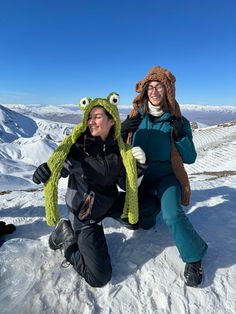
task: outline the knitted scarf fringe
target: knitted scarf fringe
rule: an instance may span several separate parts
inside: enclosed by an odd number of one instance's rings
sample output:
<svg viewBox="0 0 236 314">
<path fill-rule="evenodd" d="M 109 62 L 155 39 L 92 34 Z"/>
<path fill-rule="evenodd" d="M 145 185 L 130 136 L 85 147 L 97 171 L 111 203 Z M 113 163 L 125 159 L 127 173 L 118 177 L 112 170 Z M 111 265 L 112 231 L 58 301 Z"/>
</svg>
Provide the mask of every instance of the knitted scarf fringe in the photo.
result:
<svg viewBox="0 0 236 314">
<path fill-rule="evenodd" d="M 48 165 L 51 171 L 51 176 L 47 182 L 44 186 L 45 201 L 46 221 L 49 226 L 55 226 L 59 222 L 60 218 L 58 203 L 58 185 L 60 177 L 63 164 L 70 150 L 71 146 L 75 143 L 76 139 L 76 134 L 81 134 L 85 129 L 81 123 L 75 127 L 70 135 L 66 137 L 56 149 L 47 162 Z"/>
<path fill-rule="evenodd" d="M 137 184 L 137 173 L 136 162 L 132 155 L 131 146 L 127 144 L 124 143 L 122 137 L 121 139 L 121 136 L 117 139 L 122 159 L 124 165 L 126 170 L 126 195 L 125 202 L 122 215 L 121 218 L 128 218 L 128 220 L 131 224 L 135 224 L 138 222 L 139 216 L 138 200 L 137 189 L 138 189 Z"/>
</svg>

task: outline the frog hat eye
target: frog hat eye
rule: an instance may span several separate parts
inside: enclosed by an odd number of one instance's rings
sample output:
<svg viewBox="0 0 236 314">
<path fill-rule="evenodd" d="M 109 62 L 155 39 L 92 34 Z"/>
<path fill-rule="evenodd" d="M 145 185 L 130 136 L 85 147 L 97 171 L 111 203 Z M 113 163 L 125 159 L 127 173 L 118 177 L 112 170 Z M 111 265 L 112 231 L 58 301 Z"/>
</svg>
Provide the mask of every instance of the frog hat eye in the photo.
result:
<svg viewBox="0 0 236 314">
<path fill-rule="evenodd" d="M 92 100 L 88 97 L 85 97 L 81 99 L 79 103 L 80 108 L 83 110 L 88 106 L 91 101 Z"/>
<path fill-rule="evenodd" d="M 110 103 L 114 105 L 118 105 L 120 100 L 119 94 L 112 92 L 114 93 L 110 93 L 108 97 L 107 97 Z"/>
</svg>

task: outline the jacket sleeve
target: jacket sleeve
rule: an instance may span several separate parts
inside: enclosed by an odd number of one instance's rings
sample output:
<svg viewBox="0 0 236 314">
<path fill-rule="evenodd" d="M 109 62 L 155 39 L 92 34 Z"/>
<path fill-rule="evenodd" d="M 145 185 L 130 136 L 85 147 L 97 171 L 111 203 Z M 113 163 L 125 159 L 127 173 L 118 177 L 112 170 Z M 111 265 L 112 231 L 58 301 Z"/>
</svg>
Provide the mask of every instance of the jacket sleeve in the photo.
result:
<svg viewBox="0 0 236 314">
<path fill-rule="evenodd" d="M 76 144 L 73 144 L 68 154 L 66 159 L 63 164 L 63 169 L 64 169 L 70 173 L 68 174 L 72 174 L 78 172 L 81 167 L 81 163 L 78 159 L 79 154 L 81 154 L 78 143 L 74 143 Z"/>
<path fill-rule="evenodd" d="M 176 146 L 177 149 L 184 163 L 189 164 L 191 164 L 195 162 L 197 155 L 195 147 L 193 141 L 193 139 L 191 127 L 189 121 L 185 118 L 183 116 L 183 130 L 185 134 L 185 136 L 180 139 L 181 140 L 175 142 Z"/>
<path fill-rule="evenodd" d="M 117 180 L 117 183 L 118 187 L 124 191 L 126 190 L 126 171 L 124 165 L 121 170 L 120 174 Z M 146 168 L 147 170 L 147 165 L 145 164 L 135 163 L 137 164 L 137 168 L 138 186 L 139 186 L 144 175 Z"/>
<path fill-rule="evenodd" d="M 70 173 L 68 174 L 72 174 L 75 173 L 79 171 L 80 168 L 81 170 L 81 163 L 78 161 L 73 159 L 73 158 L 70 157 L 66 159 L 63 164 L 63 168 L 67 170 Z"/>
</svg>

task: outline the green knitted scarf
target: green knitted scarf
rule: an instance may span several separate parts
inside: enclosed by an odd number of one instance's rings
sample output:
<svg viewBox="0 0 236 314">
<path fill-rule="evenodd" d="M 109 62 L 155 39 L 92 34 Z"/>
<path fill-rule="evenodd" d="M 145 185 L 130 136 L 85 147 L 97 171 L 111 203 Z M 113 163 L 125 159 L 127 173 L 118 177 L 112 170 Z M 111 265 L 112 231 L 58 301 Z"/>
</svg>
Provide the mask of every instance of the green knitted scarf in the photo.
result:
<svg viewBox="0 0 236 314">
<path fill-rule="evenodd" d="M 47 162 L 51 172 L 50 178 L 44 186 L 45 199 L 46 221 L 49 226 L 54 226 L 59 222 L 60 218 L 58 203 L 58 184 L 60 177 L 63 164 L 71 147 L 76 141 L 82 133 L 86 131 L 87 125 L 88 115 L 93 108 L 97 106 L 101 106 L 113 117 L 115 129 L 115 133 L 114 137 L 117 141 L 124 166 L 126 170 L 126 193 L 124 209 L 121 218 L 127 218 L 132 225 L 138 222 L 138 216 L 137 175 L 136 162 L 132 154 L 130 145 L 124 143 L 120 133 L 121 129 L 121 123 L 117 106 L 119 99 L 119 95 L 115 93 L 111 93 L 106 99 L 101 98 L 97 98 L 93 100 L 89 98 L 83 98 L 80 102 L 80 106 L 84 113 L 81 123 L 75 126 L 71 134 L 64 139 L 56 149 Z"/>
</svg>

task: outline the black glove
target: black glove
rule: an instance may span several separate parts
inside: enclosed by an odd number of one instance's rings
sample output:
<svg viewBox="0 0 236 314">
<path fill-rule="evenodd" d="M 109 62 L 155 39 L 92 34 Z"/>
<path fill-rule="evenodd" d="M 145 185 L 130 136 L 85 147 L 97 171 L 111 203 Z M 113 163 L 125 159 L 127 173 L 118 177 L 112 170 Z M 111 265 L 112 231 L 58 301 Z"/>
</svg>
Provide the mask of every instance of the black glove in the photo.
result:
<svg viewBox="0 0 236 314">
<path fill-rule="evenodd" d="M 185 132 L 183 130 L 183 122 L 181 117 L 177 118 L 176 116 L 172 116 L 170 122 L 171 126 L 173 130 L 172 134 L 175 141 L 179 141 L 181 138 L 185 136 Z"/>
<path fill-rule="evenodd" d="M 68 169 L 67 171 L 67 169 L 63 167 L 61 171 L 61 177 L 65 178 L 69 176 L 70 173 Z"/>
<path fill-rule="evenodd" d="M 46 183 L 50 177 L 51 173 L 51 172 L 47 164 L 48 163 L 43 163 L 36 169 L 33 175 L 33 179 L 32 177 L 34 183 L 38 184 L 42 183 Z"/>
<path fill-rule="evenodd" d="M 129 116 L 122 122 L 121 127 L 121 133 L 128 132 L 135 132 L 138 128 L 142 120 L 142 117 L 140 113 L 138 113 L 138 114 L 130 118 L 129 117 Z"/>
</svg>

